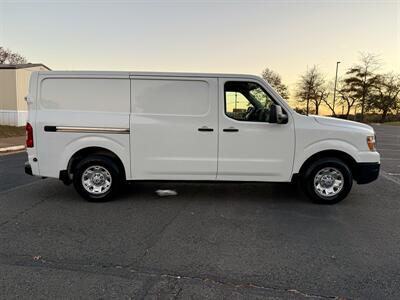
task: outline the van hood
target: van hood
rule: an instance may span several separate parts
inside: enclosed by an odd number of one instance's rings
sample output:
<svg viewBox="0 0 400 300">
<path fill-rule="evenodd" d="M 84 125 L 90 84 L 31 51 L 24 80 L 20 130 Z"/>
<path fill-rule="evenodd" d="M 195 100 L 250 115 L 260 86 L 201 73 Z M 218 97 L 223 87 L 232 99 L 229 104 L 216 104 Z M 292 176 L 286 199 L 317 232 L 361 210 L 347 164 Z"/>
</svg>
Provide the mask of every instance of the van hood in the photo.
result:
<svg viewBox="0 0 400 300">
<path fill-rule="evenodd" d="M 349 128 L 360 131 L 367 132 L 371 134 L 374 134 L 374 130 L 371 126 L 361 123 L 353 121 L 336 118 L 330 117 L 318 116 L 314 115 L 310 115 L 310 117 L 314 117 L 315 121 L 323 125 L 342 127 Z"/>
</svg>

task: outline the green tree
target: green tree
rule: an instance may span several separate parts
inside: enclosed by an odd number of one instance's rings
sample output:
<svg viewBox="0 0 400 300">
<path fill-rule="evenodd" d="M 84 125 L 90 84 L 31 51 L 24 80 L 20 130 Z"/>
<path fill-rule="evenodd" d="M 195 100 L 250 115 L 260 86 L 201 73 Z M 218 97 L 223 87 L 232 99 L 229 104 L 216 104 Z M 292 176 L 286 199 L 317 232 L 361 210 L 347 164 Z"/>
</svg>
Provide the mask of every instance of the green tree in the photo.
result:
<svg viewBox="0 0 400 300">
<path fill-rule="evenodd" d="M 374 55 L 369 53 L 361 53 L 359 63 L 353 66 L 347 70 L 346 75 L 344 79 L 344 90 L 347 95 L 351 95 L 351 99 L 355 99 L 355 104 L 360 105 L 361 109 L 361 121 L 363 121 L 365 112 L 367 108 L 367 102 L 371 88 L 377 80 L 377 76 L 375 73 L 380 66 L 378 58 Z"/>
<path fill-rule="evenodd" d="M 388 73 L 390 74 L 378 75 L 374 83 L 371 87 L 371 92 L 368 101 L 368 109 L 373 110 L 378 110 L 381 114 L 381 118 L 380 122 L 385 122 L 387 116 L 389 112 L 398 109 L 400 105 L 400 76 L 392 73 Z"/>
</svg>

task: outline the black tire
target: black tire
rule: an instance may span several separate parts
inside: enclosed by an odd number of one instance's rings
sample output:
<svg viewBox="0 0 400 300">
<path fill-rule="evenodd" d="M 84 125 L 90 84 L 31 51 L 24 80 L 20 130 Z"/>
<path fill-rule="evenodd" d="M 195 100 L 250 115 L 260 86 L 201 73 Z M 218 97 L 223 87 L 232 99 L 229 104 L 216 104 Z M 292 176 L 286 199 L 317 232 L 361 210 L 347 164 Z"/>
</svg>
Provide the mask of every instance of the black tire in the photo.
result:
<svg viewBox="0 0 400 300">
<path fill-rule="evenodd" d="M 341 160 L 337 158 L 331 157 L 322 158 L 315 161 L 309 165 L 302 175 L 300 180 L 301 186 L 306 195 L 314 202 L 320 204 L 333 204 L 337 203 L 341 201 L 347 196 L 350 191 L 352 187 L 353 181 L 353 177 L 350 168 Z M 314 179 L 318 173 L 327 168 L 331 168 L 340 171 L 339 178 L 343 178 L 343 184 L 340 190 L 336 194 L 329 196 L 327 195 L 325 196 L 318 192 L 314 184 Z"/>
<path fill-rule="evenodd" d="M 118 167 L 114 161 L 110 158 L 105 156 L 97 155 L 92 155 L 84 158 L 79 162 L 74 170 L 73 177 L 73 183 L 76 190 L 83 198 L 91 202 L 102 202 L 107 201 L 112 199 L 122 182 L 121 173 Z M 104 188 L 104 192 L 101 191 L 97 193 L 93 192 L 89 192 L 84 186 L 82 180 L 82 176 L 86 170 L 91 167 L 92 167 L 98 170 L 102 170 L 104 174 L 105 174 L 110 175 L 111 179 L 110 181 L 110 186 L 105 189 Z M 108 172 L 104 173 L 104 169 Z M 100 169 L 98 167 L 99 165 Z"/>
</svg>

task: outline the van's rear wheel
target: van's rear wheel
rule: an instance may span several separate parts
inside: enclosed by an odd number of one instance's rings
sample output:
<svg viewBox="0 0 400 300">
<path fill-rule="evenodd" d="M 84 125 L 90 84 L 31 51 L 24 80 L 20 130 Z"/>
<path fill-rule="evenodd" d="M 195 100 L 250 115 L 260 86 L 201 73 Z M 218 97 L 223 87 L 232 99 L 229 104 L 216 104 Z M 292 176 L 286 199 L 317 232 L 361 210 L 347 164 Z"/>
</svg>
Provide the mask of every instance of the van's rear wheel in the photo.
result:
<svg viewBox="0 0 400 300">
<path fill-rule="evenodd" d="M 309 197 L 312 200 L 317 203 L 324 204 L 332 204 L 337 203 L 344 199 L 347 196 L 351 189 L 353 181 L 352 173 L 348 166 L 341 160 L 336 158 L 322 158 L 312 163 L 308 168 L 307 168 L 302 177 L 302 186 L 305 192 Z"/>
<path fill-rule="evenodd" d="M 114 162 L 108 157 L 97 155 L 89 156 L 81 160 L 76 167 L 73 178 L 74 187 L 80 195 L 89 201 L 96 202 L 101 202 L 109 200 L 115 193 L 117 191 L 121 181 L 120 171 Z"/>
</svg>

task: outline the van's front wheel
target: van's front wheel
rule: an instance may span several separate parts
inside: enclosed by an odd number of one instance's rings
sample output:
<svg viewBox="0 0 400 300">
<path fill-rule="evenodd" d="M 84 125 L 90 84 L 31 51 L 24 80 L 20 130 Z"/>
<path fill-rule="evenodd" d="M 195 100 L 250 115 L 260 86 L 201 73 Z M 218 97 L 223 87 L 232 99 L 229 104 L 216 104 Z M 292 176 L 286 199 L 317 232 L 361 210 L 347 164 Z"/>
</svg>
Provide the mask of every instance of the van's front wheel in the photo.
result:
<svg viewBox="0 0 400 300">
<path fill-rule="evenodd" d="M 110 158 L 98 155 L 94 155 L 85 158 L 79 162 L 75 169 L 73 180 L 74 186 L 78 193 L 87 200 L 93 202 L 101 202 L 110 200 L 117 190 L 121 180 L 120 172 L 114 163 Z"/>
<path fill-rule="evenodd" d="M 332 204 L 337 203 L 345 198 L 351 190 L 353 179 L 351 171 L 347 165 L 342 160 L 335 158 L 321 158 L 310 165 L 302 176 L 302 186 L 305 192 L 314 202 L 322 204 Z"/>
</svg>

